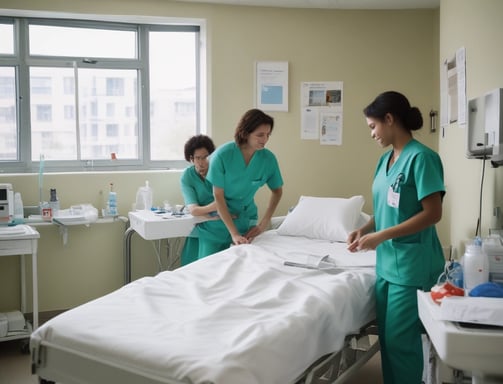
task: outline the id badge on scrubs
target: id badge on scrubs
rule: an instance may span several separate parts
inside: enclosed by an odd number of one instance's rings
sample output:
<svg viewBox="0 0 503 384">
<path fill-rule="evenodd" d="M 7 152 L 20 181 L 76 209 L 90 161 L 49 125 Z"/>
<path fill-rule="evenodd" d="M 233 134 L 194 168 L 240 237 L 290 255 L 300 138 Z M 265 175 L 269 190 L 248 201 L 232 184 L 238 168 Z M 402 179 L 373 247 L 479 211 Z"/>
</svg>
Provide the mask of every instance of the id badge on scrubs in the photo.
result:
<svg viewBox="0 0 503 384">
<path fill-rule="evenodd" d="M 389 187 L 387 197 L 387 201 L 388 205 L 394 208 L 398 208 L 400 199 L 400 192 L 401 184 L 405 178 L 403 173 L 399 173 L 396 179 L 393 184 Z"/>
<path fill-rule="evenodd" d="M 392 186 L 390 186 L 388 190 L 387 199 L 387 201 L 388 205 L 394 208 L 398 208 L 399 204 L 400 197 L 400 193 L 399 192 L 395 192 Z"/>
</svg>

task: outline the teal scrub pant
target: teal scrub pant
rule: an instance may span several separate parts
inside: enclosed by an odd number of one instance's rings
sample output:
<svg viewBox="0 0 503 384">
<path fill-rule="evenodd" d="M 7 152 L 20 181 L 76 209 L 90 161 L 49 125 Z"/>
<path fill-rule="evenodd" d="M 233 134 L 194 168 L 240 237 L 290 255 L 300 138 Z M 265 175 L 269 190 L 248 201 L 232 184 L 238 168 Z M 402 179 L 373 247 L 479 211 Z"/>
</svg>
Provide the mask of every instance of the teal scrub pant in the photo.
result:
<svg viewBox="0 0 503 384">
<path fill-rule="evenodd" d="M 221 251 L 230 247 L 232 240 L 229 235 L 229 239 L 222 243 L 223 242 L 216 242 L 209 240 L 205 239 L 205 240 L 200 242 L 199 246 L 199 250 L 198 259 L 200 259 L 213 254 Z"/>
<path fill-rule="evenodd" d="M 181 255 L 181 266 L 188 265 L 194 261 L 198 260 L 199 246 L 199 239 L 196 237 L 186 237 L 184 245 Z"/>
<path fill-rule="evenodd" d="M 423 329 L 418 313 L 416 292 L 420 287 L 399 285 L 391 283 L 378 276 L 376 282 L 376 307 L 381 353 L 381 362 L 384 384 L 422 384 L 423 358 L 421 334 Z"/>
<path fill-rule="evenodd" d="M 225 224 L 220 220 L 213 221 L 208 221 L 198 224 L 199 244 L 199 254 L 198 258 L 200 259 L 229 248 L 232 244 L 232 238 Z M 250 220 L 246 215 L 241 215 L 239 218 L 234 220 L 234 223 L 240 233 L 243 234 L 247 232 L 250 227 Z"/>
<path fill-rule="evenodd" d="M 198 259 L 201 259 L 205 257 L 221 251 L 230 247 L 232 239 L 225 225 L 222 221 L 218 220 L 219 221 L 210 221 L 204 222 L 198 225 L 199 233 L 199 246 Z"/>
</svg>

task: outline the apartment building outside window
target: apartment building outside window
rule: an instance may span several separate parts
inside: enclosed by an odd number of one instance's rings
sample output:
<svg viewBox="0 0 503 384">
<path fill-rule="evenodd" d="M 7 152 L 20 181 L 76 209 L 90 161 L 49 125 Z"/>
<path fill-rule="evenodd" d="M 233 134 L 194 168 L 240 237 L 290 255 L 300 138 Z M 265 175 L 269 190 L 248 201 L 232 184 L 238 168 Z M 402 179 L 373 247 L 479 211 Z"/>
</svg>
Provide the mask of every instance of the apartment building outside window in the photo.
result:
<svg viewBox="0 0 503 384">
<path fill-rule="evenodd" d="M 190 136 L 204 131 L 201 126 L 200 47 L 199 26 L 129 24 L 79 20 L 9 19 L 3 18 L 0 22 L 0 170 L 34 171 L 43 157 L 47 170 L 86 170 L 89 164 L 98 169 L 120 168 L 124 169 L 177 168 L 184 166 L 183 145 Z"/>
</svg>

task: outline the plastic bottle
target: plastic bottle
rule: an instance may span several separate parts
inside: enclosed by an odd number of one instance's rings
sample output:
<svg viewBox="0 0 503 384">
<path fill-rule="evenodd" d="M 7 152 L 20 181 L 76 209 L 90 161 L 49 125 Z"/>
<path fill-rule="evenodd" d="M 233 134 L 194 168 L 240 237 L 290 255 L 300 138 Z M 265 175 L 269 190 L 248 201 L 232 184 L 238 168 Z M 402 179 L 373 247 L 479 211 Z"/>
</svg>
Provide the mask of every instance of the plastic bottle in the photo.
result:
<svg viewBox="0 0 503 384">
<path fill-rule="evenodd" d="M 462 264 L 456 261 L 452 261 L 454 262 L 451 262 L 448 268 L 448 280 L 454 285 L 459 288 L 463 288 L 464 287 L 463 276 L 463 269 Z"/>
<path fill-rule="evenodd" d="M 110 216 L 116 216 L 118 215 L 117 202 L 117 194 L 113 189 L 113 183 L 110 183 L 110 190 L 108 198 L 107 207 L 107 215 Z"/>
<path fill-rule="evenodd" d="M 136 199 L 136 210 L 145 210 L 150 211 L 152 207 L 153 197 L 153 193 L 151 188 L 149 185 L 149 181 L 145 181 L 145 186 L 140 187 L 137 192 Z"/>
<path fill-rule="evenodd" d="M 489 261 L 487 256 L 482 247 L 482 243 L 481 239 L 477 237 L 472 243 L 466 245 L 465 253 L 463 256 L 463 278 L 464 282 L 465 296 L 468 296 L 471 289 L 478 285 L 489 282 Z"/>
<path fill-rule="evenodd" d="M 55 188 L 51 188 L 50 190 L 50 194 L 49 207 L 51 208 L 52 212 L 52 216 L 54 217 L 58 216 L 58 214 L 60 207 L 60 203 L 58 199 L 56 190 Z"/>
<path fill-rule="evenodd" d="M 18 191 L 14 195 L 14 222 L 17 223 L 23 223 L 24 221 L 24 207 L 21 195 Z"/>
</svg>

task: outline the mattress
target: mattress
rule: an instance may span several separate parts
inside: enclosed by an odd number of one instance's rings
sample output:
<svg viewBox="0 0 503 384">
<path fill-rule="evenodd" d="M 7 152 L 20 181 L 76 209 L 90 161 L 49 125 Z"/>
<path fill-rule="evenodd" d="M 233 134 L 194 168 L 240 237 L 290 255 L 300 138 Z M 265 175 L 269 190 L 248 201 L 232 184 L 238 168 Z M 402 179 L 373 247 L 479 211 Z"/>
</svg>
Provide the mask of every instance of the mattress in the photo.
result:
<svg viewBox="0 0 503 384">
<path fill-rule="evenodd" d="M 147 376 L 171 378 L 190 383 L 247 384 L 279 384 L 292 383 L 310 364 L 323 355 L 339 350 L 343 345 L 345 337 L 374 318 L 374 305 L 373 290 L 376 272 L 368 265 L 375 265 L 375 251 L 349 253 L 345 244 L 297 237 L 281 236 L 273 230 L 264 233 L 251 244 L 236 246 L 173 271 L 162 272 L 155 276 L 141 278 L 111 293 L 61 314 L 41 326 L 31 335 L 31 347 L 33 352 L 46 342 Z M 285 266 L 284 261 L 299 261 L 309 255 L 328 255 L 338 268 L 320 270 Z"/>
</svg>

